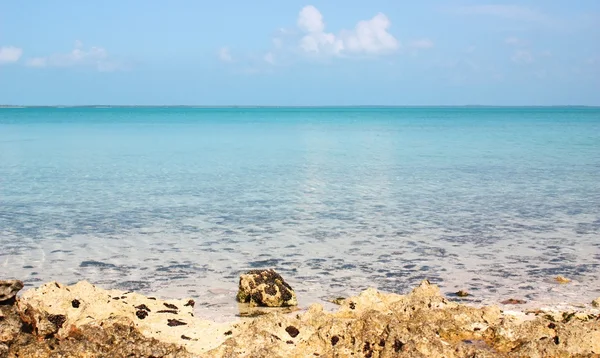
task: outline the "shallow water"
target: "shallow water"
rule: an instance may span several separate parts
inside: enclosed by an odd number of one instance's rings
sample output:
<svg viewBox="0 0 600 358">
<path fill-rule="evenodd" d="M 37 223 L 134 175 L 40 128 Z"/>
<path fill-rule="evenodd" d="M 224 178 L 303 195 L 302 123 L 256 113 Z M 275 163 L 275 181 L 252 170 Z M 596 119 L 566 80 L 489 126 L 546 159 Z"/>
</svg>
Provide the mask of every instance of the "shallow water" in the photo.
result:
<svg viewBox="0 0 600 358">
<path fill-rule="evenodd" d="M 236 310 L 233 300 L 239 273 L 252 268 L 274 267 L 294 286 L 303 305 L 325 298 L 355 294 L 370 285 L 389 292 L 405 292 L 424 278 L 440 285 L 446 294 L 462 289 L 472 292 L 472 302 L 496 302 L 510 297 L 523 298 L 531 303 L 586 302 L 600 295 L 600 109 L 586 108 L 323 108 L 287 109 L 109 108 L 32 108 L 24 109 L 0 109 L 0 276 L 24 279 L 30 287 L 54 279 L 68 284 L 84 278 L 107 288 L 131 289 L 163 296 L 194 296 L 205 315 L 230 314 Z M 557 285 L 552 278 L 560 274 L 575 280 L 571 285 Z"/>
</svg>

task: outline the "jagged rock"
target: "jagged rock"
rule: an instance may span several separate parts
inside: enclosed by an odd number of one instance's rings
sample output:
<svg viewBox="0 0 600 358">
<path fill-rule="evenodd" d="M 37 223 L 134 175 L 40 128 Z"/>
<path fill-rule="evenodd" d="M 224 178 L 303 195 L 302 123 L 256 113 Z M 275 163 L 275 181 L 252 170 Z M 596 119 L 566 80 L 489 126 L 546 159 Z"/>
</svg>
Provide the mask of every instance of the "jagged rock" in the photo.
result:
<svg viewBox="0 0 600 358">
<path fill-rule="evenodd" d="M 24 292 L 17 302 L 18 309 L 23 321 L 31 327 L 33 334 L 43 337 L 55 337 L 60 340 L 70 337 L 74 331 L 79 331 L 84 326 L 102 325 L 105 321 L 121 318 L 128 322 L 143 336 L 149 339 L 154 338 L 165 344 L 176 344 L 182 346 L 192 353 L 198 354 L 218 346 L 225 340 L 224 332 L 231 329 L 230 324 L 221 324 L 195 318 L 190 299 L 165 301 L 158 299 L 150 299 L 137 293 L 114 290 L 110 291 L 99 288 L 85 281 L 81 281 L 69 287 L 55 282 L 47 283 L 39 288 Z"/>
<path fill-rule="evenodd" d="M 595 307 L 600 308 L 600 297 L 592 301 L 592 306 Z"/>
<path fill-rule="evenodd" d="M 0 357 L 3 357 L 2 354 L 3 347 L 8 347 L 17 337 L 22 327 L 22 322 L 17 311 L 16 306 L 12 305 L 0 305 Z"/>
<path fill-rule="evenodd" d="M 64 357 L 169 357 L 173 358 L 206 357 L 214 358 L 225 357 L 371 357 L 449 357 L 597 357 L 600 352 L 600 315 L 587 312 L 553 312 L 540 310 L 525 314 L 502 312 L 497 306 L 473 307 L 449 301 L 442 296 L 438 287 L 424 281 L 408 295 L 386 294 L 370 288 L 356 296 L 345 299 L 335 313 L 326 312 L 320 304 L 312 305 L 304 314 L 284 314 L 279 310 L 254 318 L 221 325 L 213 324 L 191 316 L 191 305 L 186 305 L 187 300 L 154 300 L 129 292 L 102 290 L 86 282 L 67 287 L 54 282 L 24 293 L 17 301 L 17 305 L 0 305 L 0 324 L 12 321 L 7 341 L 0 341 L 0 358 L 33 357 L 45 358 Z"/>
<path fill-rule="evenodd" d="M 18 280 L 0 280 L 0 304 L 9 301 L 13 300 L 16 295 L 24 286 L 22 281 Z"/>
<path fill-rule="evenodd" d="M 504 314 L 496 307 L 475 308 L 447 301 L 439 292 L 438 288 L 425 281 L 409 295 L 382 294 L 372 289 L 367 290 L 355 297 L 348 298 L 336 313 L 326 313 L 320 305 L 312 305 L 305 314 L 296 316 L 272 314 L 242 323 L 240 328 L 222 345 L 206 354 L 212 357 L 305 357 L 311 356 L 330 357 L 544 357 L 557 357 L 592 356 L 600 351 L 600 323 L 597 319 L 586 321 L 576 320 L 554 323 L 541 316 L 530 319 Z"/>
<path fill-rule="evenodd" d="M 291 286 L 286 283 L 281 276 L 272 270 L 252 270 L 240 276 L 237 300 L 243 303 L 248 303 L 252 306 L 273 307 L 297 306 L 297 302 L 296 295 Z"/>
<path fill-rule="evenodd" d="M 38 358 L 63 357 L 84 357 L 89 358 L 112 357 L 116 358 L 125 357 L 149 357 L 190 358 L 195 357 L 182 346 L 175 344 L 168 344 L 152 338 L 144 337 L 130 320 L 122 318 L 110 318 L 103 320 L 101 325 L 96 323 L 86 324 L 69 331 L 63 340 L 56 337 L 48 337 L 41 339 L 30 334 L 22 334 L 17 341 L 12 344 L 8 353 L 8 357 L 34 357 Z"/>
</svg>

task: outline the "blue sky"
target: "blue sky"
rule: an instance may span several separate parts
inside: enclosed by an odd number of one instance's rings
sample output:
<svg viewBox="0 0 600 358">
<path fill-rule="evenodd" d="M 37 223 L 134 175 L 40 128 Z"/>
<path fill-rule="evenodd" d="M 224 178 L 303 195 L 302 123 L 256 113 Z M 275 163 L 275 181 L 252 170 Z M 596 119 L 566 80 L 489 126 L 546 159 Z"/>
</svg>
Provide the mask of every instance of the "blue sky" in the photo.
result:
<svg viewBox="0 0 600 358">
<path fill-rule="evenodd" d="M 3 0 L 0 4 L 0 104 L 46 105 L 125 104 L 262 105 L 452 105 L 478 104 L 501 105 L 554 105 L 571 104 L 600 105 L 600 0 L 561 1 L 549 0 L 504 2 L 371 0 L 319 1 L 204 1 L 178 0 L 168 1 L 70 1 L 62 0 L 29 2 L 18 0 Z"/>
</svg>

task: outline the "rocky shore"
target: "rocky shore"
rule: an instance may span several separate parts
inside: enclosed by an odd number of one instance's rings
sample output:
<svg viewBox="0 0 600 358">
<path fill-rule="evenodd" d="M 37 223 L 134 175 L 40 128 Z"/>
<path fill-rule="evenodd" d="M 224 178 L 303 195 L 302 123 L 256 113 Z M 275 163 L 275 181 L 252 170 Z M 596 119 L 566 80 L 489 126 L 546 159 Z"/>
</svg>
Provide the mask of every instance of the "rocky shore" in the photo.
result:
<svg viewBox="0 0 600 358">
<path fill-rule="evenodd" d="M 217 323 L 194 316 L 194 299 L 164 300 L 131 292 L 102 289 L 84 281 L 68 286 L 54 281 L 16 295 L 24 287 L 21 281 L 0 281 L 0 358 L 33 357 L 372 357 L 600 357 L 600 311 L 596 309 L 564 312 L 535 310 L 531 312 L 503 311 L 497 306 L 474 307 L 454 302 L 442 295 L 437 286 L 424 281 L 407 295 L 388 294 L 369 289 L 354 297 L 336 299 L 339 309 L 335 312 L 326 312 L 321 305 L 315 304 L 304 310 L 293 310 L 297 300 L 292 289 L 274 270 L 249 272 L 241 278 L 237 300 L 252 313 L 233 322 Z M 289 308 L 263 308 L 254 311 L 253 306 L 281 306 Z"/>
</svg>

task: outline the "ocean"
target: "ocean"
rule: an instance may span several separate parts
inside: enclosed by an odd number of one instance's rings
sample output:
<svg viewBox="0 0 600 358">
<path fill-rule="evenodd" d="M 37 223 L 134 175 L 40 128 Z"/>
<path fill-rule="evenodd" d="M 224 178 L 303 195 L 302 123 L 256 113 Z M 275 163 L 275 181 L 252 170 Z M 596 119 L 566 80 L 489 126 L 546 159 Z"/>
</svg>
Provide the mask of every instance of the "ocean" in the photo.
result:
<svg viewBox="0 0 600 358">
<path fill-rule="evenodd" d="M 474 303 L 493 303 L 509 298 L 523 298 L 533 305 L 588 303 L 600 295 L 600 108 L 555 107 L 551 108 L 436 107 L 402 108 L 275 108 L 109 107 L 103 108 L 0 108 L 0 278 L 21 278 L 29 288 L 53 280 L 68 284 L 85 279 L 105 288 L 136 290 L 161 296 L 195 297 L 201 314 L 209 316 L 234 314 L 237 308 L 234 299 L 240 272 L 257 268 L 276 268 L 296 290 L 301 306 L 355 293 L 372 286 L 387 292 L 405 293 L 425 278 L 438 285 L 446 295 L 462 289 L 473 294 L 463 300 Z M 574 280 L 563 286 L 553 280 L 559 274 Z"/>
</svg>

